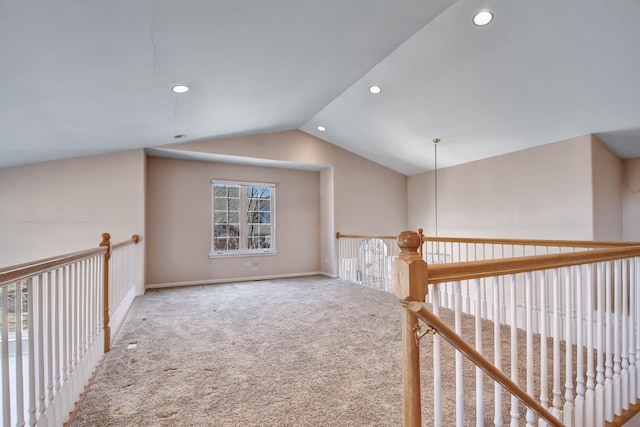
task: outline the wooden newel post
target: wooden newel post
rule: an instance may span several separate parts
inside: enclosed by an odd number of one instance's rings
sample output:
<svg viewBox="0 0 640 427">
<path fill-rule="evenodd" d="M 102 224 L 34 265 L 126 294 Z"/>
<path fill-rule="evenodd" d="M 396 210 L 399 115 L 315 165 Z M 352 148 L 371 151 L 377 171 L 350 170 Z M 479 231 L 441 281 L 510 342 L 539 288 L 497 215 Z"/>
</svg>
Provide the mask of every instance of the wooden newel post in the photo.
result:
<svg viewBox="0 0 640 427">
<path fill-rule="evenodd" d="M 103 277 L 103 320 L 104 342 L 104 352 L 106 353 L 110 351 L 110 333 L 109 302 L 109 272 L 110 258 L 111 244 L 110 239 L 111 237 L 109 233 L 104 233 L 101 235 L 102 239 L 99 246 L 101 247 L 106 246 L 107 249 L 104 256 Z"/>
<path fill-rule="evenodd" d="M 393 262 L 393 291 L 396 296 L 403 304 L 402 338 L 403 358 L 403 427 L 418 427 L 422 426 L 421 419 L 420 363 L 419 347 L 415 337 L 415 331 L 419 321 L 415 314 L 404 307 L 404 303 L 411 301 L 424 301 L 427 293 L 427 265 L 418 252 L 422 242 L 421 236 L 417 233 L 410 231 L 404 231 L 398 237 L 398 244 L 401 250 L 401 255 Z"/>
</svg>

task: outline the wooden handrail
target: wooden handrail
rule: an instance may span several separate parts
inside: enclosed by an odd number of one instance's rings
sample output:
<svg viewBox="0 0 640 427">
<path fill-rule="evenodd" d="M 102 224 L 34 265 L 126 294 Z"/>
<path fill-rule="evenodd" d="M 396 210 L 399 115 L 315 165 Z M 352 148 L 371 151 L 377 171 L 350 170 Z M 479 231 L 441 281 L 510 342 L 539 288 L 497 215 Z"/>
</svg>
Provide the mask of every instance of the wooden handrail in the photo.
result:
<svg viewBox="0 0 640 427">
<path fill-rule="evenodd" d="M 429 241 L 438 242 L 465 243 L 492 244 L 503 244 L 521 246 L 538 246 L 561 247 L 592 248 L 606 248 L 636 246 L 640 246 L 640 242 L 593 241 L 583 240 L 558 240 L 536 239 L 517 239 L 495 238 L 470 238 L 426 236 L 420 233 L 422 229 L 418 230 L 424 243 Z M 343 234 L 337 231 L 335 239 L 346 238 L 364 238 L 387 239 L 396 239 L 397 236 L 354 235 Z"/>
<path fill-rule="evenodd" d="M 492 260 L 476 261 L 442 264 L 433 264 L 428 266 L 428 283 L 433 284 L 514 274 L 526 272 L 552 269 L 613 260 L 640 256 L 640 246 L 630 246 L 621 248 L 600 249 L 592 251 L 520 257 Z"/>
<path fill-rule="evenodd" d="M 604 241 L 568 240 L 558 240 L 514 239 L 478 238 L 435 237 L 431 236 L 423 236 L 423 241 L 436 241 L 441 242 L 464 243 L 495 244 L 503 244 L 519 246 L 538 246 L 561 247 L 592 248 L 622 247 L 635 246 L 640 245 L 640 242 L 626 242 Z"/>
<path fill-rule="evenodd" d="M 55 257 L 47 258 L 32 262 L 4 268 L 0 270 L 0 285 L 4 285 L 8 283 L 12 283 L 31 276 L 49 271 L 72 263 L 84 259 L 105 253 L 106 248 L 96 248 L 72 253 Z"/>
<path fill-rule="evenodd" d="M 115 244 L 111 245 L 111 250 L 114 250 L 132 244 L 138 244 L 140 240 L 141 239 L 139 235 L 135 234 L 130 238 L 131 239 Z"/>
<path fill-rule="evenodd" d="M 92 249 L 84 250 L 57 256 L 42 259 L 26 263 L 0 268 L 0 286 L 18 281 L 25 278 L 52 270 L 72 263 L 81 260 L 105 253 L 107 249 L 105 246 Z M 130 239 L 110 246 L 112 250 L 121 247 L 131 244 L 137 244 L 141 239 L 139 235 L 133 235 Z"/>
<path fill-rule="evenodd" d="M 336 239 L 345 238 L 360 238 L 381 239 L 389 239 L 396 240 L 398 236 L 386 236 L 364 235 L 353 235 L 341 234 L 340 232 L 336 232 Z"/>
<path fill-rule="evenodd" d="M 488 375 L 500 384 L 512 394 L 516 396 L 523 404 L 530 408 L 551 425 L 554 426 L 563 427 L 562 423 L 523 390 L 501 371 L 488 361 L 476 350 L 464 340 L 421 303 L 417 301 L 409 301 L 405 303 L 405 307 L 438 333 L 454 347 L 463 354 L 475 365 L 479 367 Z"/>
</svg>

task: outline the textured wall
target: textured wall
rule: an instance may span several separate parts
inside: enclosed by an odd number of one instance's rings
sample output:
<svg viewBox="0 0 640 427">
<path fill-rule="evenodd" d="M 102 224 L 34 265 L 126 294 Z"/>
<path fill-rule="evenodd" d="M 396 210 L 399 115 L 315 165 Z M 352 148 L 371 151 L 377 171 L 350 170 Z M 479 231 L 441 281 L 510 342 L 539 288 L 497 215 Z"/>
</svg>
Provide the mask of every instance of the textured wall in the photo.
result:
<svg viewBox="0 0 640 427">
<path fill-rule="evenodd" d="M 591 136 L 580 137 L 444 169 L 438 171 L 438 234 L 452 236 L 566 239 L 593 239 L 593 203 L 591 167 Z M 411 176 L 408 181 L 409 207 L 409 228 L 424 228 L 427 235 L 435 232 L 434 207 L 434 172 Z M 440 152 L 446 150 L 446 142 L 441 142 L 439 148 Z"/>
<path fill-rule="evenodd" d="M 145 155 L 142 150 L 135 150 L 0 169 L 0 266 L 6 266 L 90 248 L 97 247 L 103 232 L 111 233 L 113 243 L 127 240 L 134 234 L 142 234 L 143 240 L 137 247 L 138 261 L 136 291 L 142 294 L 144 287 L 144 257 L 145 237 L 144 233 Z"/>
<path fill-rule="evenodd" d="M 592 136 L 593 203 L 594 230 L 593 235 L 593 240 L 611 240 L 616 241 L 623 240 L 623 197 L 622 193 L 623 179 L 623 172 L 622 161 L 606 146 L 595 136 Z"/>
</svg>

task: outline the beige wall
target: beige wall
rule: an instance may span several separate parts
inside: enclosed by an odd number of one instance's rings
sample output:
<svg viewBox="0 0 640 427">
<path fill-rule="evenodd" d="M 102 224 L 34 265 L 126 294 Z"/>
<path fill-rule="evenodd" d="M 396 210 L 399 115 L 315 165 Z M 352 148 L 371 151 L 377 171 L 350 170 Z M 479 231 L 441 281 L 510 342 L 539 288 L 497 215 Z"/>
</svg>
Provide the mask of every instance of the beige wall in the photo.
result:
<svg viewBox="0 0 640 427">
<path fill-rule="evenodd" d="M 618 157 L 595 136 L 592 136 L 592 159 L 593 181 L 593 213 L 594 223 L 593 240 L 609 240 L 618 241 L 623 239 L 623 204 L 622 187 L 623 183 L 622 162 Z"/>
<path fill-rule="evenodd" d="M 134 234 L 142 235 L 143 241 L 137 246 L 138 262 L 136 288 L 138 295 L 144 290 L 144 252 L 145 242 L 144 229 L 145 155 L 142 150 L 131 151 L 41 163 L 30 165 L 0 169 L 0 266 L 12 265 L 99 246 L 101 232 L 111 232 L 113 243 L 127 240 Z"/>
<path fill-rule="evenodd" d="M 407 177 L 356 155 L 346 152 L 339 163 L 335 167 L 335 230 L 345 234 L 374 235 L 397 235 L 407 227 Z"/>
<path fill-rule="evenodd" d="M 148 249 L 147 254 L 147 283 L 152 285 L 172 283 L 211 282 L 231 279 L 315 273 L 320 271 L 320 181 L 318 172 L 273 168 L 242 166 L 208 162 L 168 159 L 149 157 L 148 161 L 147 220 Z M 264 256 L 209 258 L 211 246 L 211 183 L 213 179 L 272 183 L 276 184 L 276 241 L 278 255 Z"/>
<path fill-rule="evenodd" d="M 242 158 L 263 159 L 279 162 L 286 162 L 307 165 L 320 170 L 320 192 L 321 196 L 320 215 L 320 240 L 319 267 L 321 272 L 332 276 L 336 276 L 337 246 L 334 235 L 337 231 L 346 234 L 394 235 L 405 229 L 407 224 L 407 203 L 406 176 L 370 161 L 308 134 L 297 130 L 265 134 L 170 145 L 161 148 L 198 153 L 208 153 Z"/>
<path fill-rule="evenodd" d="M 623 160 L 623 181 L 622 185 L 623 203 L 623 239 L 627 241 L 640 242 L 640 158 Z"/>
<path fill-rule="evenodd" d="M 321 255 L 321 271 L 325 274 L 331 276 L 335 276 L 337 271 L 335 255 L 337 242 L 334 236 L 336 231 L 335 226 L 334 179 L 334 168 L 330 167 L 320 172 L 320 193 L 321 215 L 320 245 Z"/>
<path fill-rule="evenodd" d="M 593 234 L 593 219 L 591 177 L 591 136 L 584 136 L 440 170 L 438 174 L 438 234 L 452 236 L 569 239 L 591 239 Z M 408 224 L 411 229 L 424 228 L 426 234 L 434 234 L 434 172 L 411 176 L 408 181 Z M 442 143 L 438 150 L 446 150 L 446 143 Z"/>
</svg>

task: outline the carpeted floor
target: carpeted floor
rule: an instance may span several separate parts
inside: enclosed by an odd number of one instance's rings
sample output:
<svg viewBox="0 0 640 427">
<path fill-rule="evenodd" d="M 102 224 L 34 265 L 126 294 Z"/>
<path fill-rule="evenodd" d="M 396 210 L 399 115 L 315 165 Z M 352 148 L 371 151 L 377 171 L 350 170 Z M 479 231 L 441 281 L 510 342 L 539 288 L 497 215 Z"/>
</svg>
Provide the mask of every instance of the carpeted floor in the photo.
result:
<svg viewBox="0 0 640 427">
<path fill-rule="evenodd" d="M 400 426 L 402 417 L 401 374 L 401 307 L 394 295 L 322 277 L 309 277 L 220 285 L 198 286 L 151 291 L 136 300 L 112 349 L 106 356 L 75 418 L 74 427 L 131 426 Z M 454 383 L 453 350 L 443 342 L 443 383 L 451 391 L 443 394 L 443 425 L 454 425 Z M 427 426 L 432 416 L 431 385 L 428 379 L 431 367 L 431 339 L 425 338 L 421 345 L 425 376 L 423 417 Z M 466 426 L 475 424 L 475 369 L 465 361 Z M 493 384 L 485 378 L 485 425 L 493 424 Z M 487 322 L 484 349 L 493 347 L 493 327 Z M 505 328 L 503 354 L 508 355 L 508 333 Z M 453 325 L 451 312 L 441 315 L 448 324 Z M 466 339 L 473 343 L 473 329 L 471 325 Z M 508 361 L 503 364 L 503 370 L 509 374 Z M 508 425 L 508 410 L 504 418 Z M 485 354 L 492 359 L 492 351 Z"/>
</svg>

